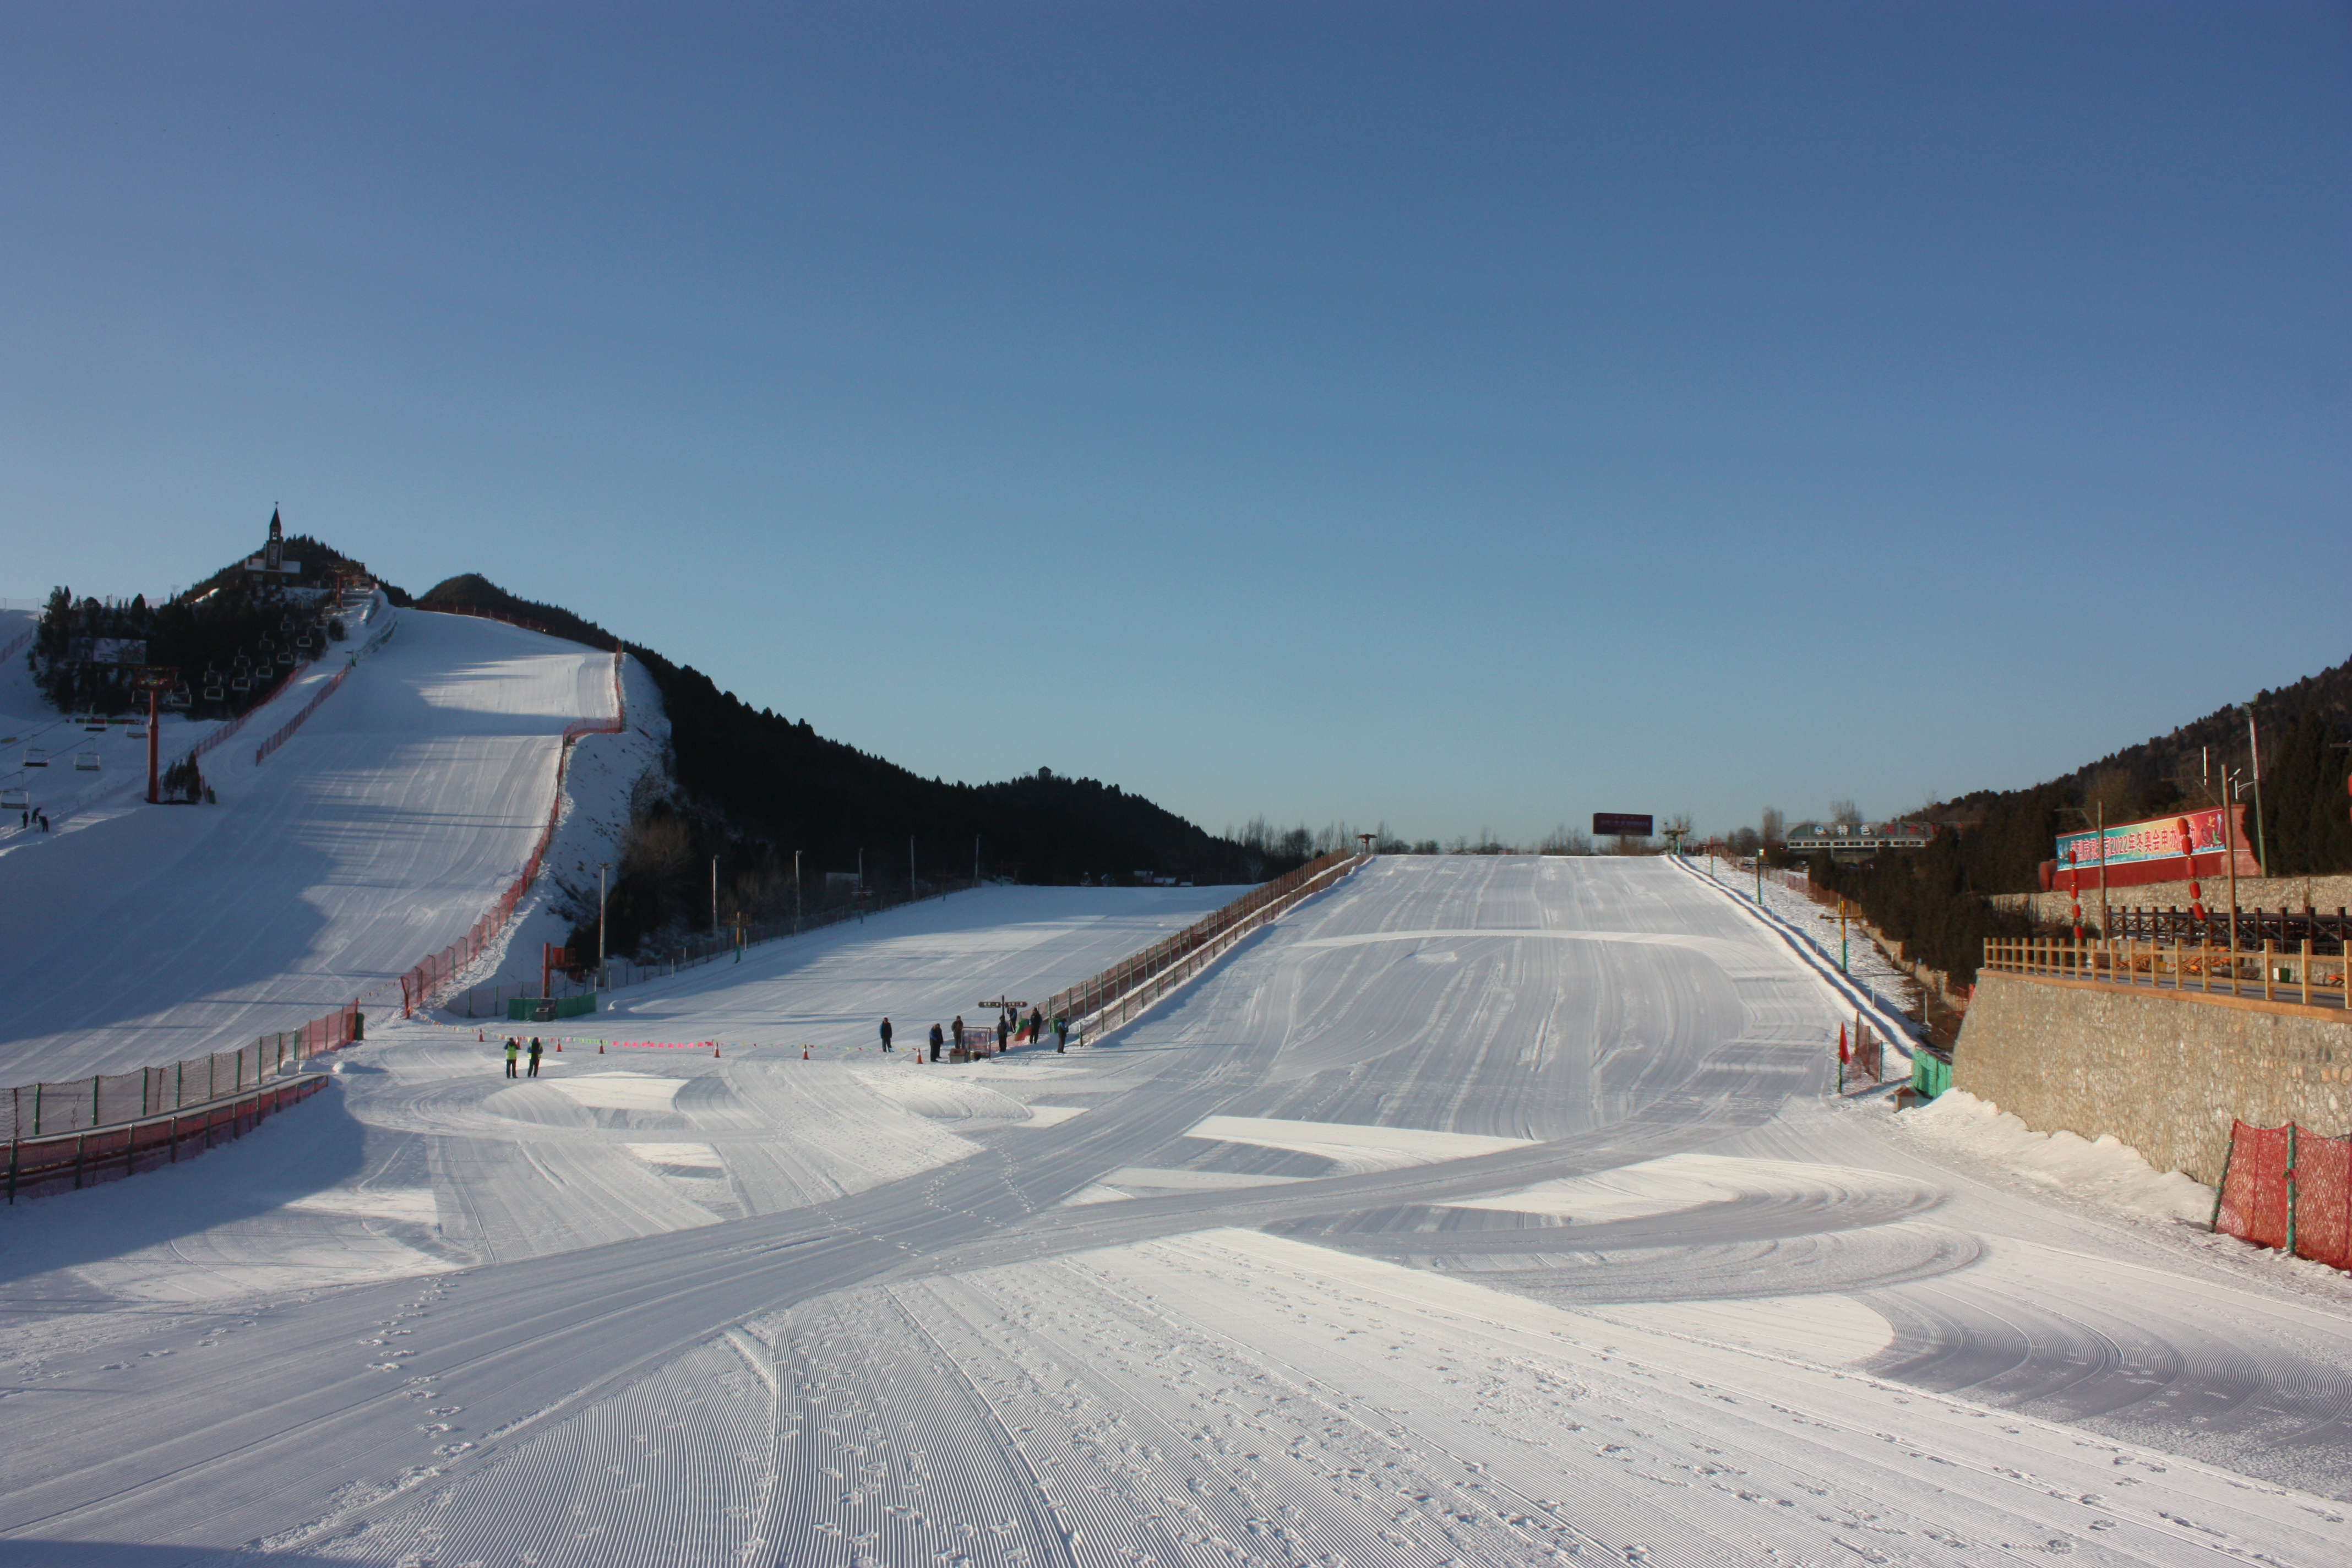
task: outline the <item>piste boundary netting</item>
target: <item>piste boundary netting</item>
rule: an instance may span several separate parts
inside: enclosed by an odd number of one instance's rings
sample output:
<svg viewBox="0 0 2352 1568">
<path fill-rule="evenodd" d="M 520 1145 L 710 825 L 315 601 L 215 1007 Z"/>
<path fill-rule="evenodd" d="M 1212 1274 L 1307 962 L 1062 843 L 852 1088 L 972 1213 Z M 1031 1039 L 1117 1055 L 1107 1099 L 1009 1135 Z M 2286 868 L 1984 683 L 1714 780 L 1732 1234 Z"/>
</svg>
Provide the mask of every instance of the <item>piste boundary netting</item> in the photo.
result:
<svg viewBox="0 0 2352 1568">
<path fill-rule="evenodd" d="M 1069 988 L 1052 994 L 1043 1011 L 1047 1021 L 1066 1016 L 1082 1032 L 1090 1025 L 1097 1031 L 1127 1022 L 1167 991 L 1199 972 L 1242 938 L 1364 863 L 1365 857 L 1334 851 L 1262 886 L 1181 931 Z"/>
<path fill-rule="evenodd" d="M 564 783 L 574 742 L 586 735 L 621 732 L 627 725 L 622 671 L 625 654 L 617 648 L 612 654 L 614 718 L 608 721 L 577 721 L 564 727 L 557 762 L 554 794 L 546 818 L 521 872 L 463 937 L 425 958 L 400 977 L 404 1017 L 432 1005 L 434 999 L 495 941 L 536 879 L 562 814 Z"/>
<path fill-rule="evenodd" d="M 5 1117 L 6 1138 L 10 1143 L 86 1131 L 196 1107 L 252 1091 L 312 1057 L 344 1045 L 358 1036 L 359 1010 L 356 1003 L 310 1022 L 298 1030 L 262 1036 L 248 1047 L 187 1058 L 170 1065 L 69 1080 L 40 1082 L 11 1088 L 0 1115 Z"/>
<path fill-rule="evenodd" d="M 2332 1138 L 2292 1123 L 2278 1128 L 2256 1128 L 2233 1120 L 2231 1142 L 2213 1219 L 2214 1231 L 2341 1268 L 2352 1270 L 2352 1138 Z"/>
</svg>

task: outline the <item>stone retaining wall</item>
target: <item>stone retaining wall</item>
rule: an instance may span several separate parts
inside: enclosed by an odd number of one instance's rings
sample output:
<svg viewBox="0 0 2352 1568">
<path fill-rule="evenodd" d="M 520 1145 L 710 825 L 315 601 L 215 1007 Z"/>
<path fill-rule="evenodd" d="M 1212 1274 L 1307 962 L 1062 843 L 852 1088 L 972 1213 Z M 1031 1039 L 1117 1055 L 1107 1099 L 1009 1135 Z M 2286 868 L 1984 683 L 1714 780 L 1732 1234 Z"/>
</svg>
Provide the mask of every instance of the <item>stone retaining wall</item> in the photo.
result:
<svg viewBox="0 0 2352 1568">
<path fill-rule="evenodd" d="M 2265 1127 L 2294 1121 L 2315 1131 L 2340 1136 L 2352 1118 L 2352 1027 L 2339 1009 L 1987 972 L 1981 974 L 1955 1050 L 1954 1087 L 1997 1104 L 2039 1131 L 2071 1131 L 2087 1139 L 2108 1133 L 2135 1148 L 2158 1170 L 2179 1170 L 2210 1185 L 2220 1182 L 2233 1118 Z"/>
<path fill-rule="evenodd" d="M 2352 907 L 2352 875 L 2237 879 L 2239 908 L 2300 910 L 2306 906 L 2331 914 L 2339 907 Z M 2109 889 L 2108 902 L 2112 908 L 2189 908 L 2189 884 L 2184 880 Z M 2037 921 L 2054 922 L 2067 919 L 2071 895 L 2063 888 L 2054 891 L 1994 895 L 1994 906 L 2008 910 L 2030 910 Z M 2218 875 L 2201 880 L 2208 910 L 2228 908 L 2228 880 Z M 2095 921 L 2097 896 L 2095 878 L 2085 875 L 2081 897 L 2086 921 Z"/>
</svg>

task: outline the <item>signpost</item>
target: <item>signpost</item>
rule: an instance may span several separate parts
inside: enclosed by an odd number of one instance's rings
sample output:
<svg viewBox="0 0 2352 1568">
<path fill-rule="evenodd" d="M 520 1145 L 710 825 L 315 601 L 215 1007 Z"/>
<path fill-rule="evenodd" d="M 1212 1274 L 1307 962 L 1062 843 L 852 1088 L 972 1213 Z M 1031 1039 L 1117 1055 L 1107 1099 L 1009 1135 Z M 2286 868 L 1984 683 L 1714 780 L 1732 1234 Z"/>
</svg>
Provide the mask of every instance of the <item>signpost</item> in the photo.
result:
<svg viewBox="0 0 2352 1568">
<path fill-rule="evenodd" d="M 1654 816 L 1644 814 L 1594 813 L 1592 831 L 1596 837 L 1648 837 L 1654 836 Z"/>
</svg>

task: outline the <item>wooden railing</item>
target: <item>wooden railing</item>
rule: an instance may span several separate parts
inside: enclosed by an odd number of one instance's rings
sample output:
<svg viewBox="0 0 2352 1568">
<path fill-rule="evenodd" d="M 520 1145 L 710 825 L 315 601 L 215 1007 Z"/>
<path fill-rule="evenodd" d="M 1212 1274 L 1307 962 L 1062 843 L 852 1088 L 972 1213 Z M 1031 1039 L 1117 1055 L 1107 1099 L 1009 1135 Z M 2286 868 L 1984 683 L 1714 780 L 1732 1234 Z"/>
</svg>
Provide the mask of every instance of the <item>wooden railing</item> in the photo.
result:
<svg viewBox="0 0 2352 1568">
<path fill-rule="evenodd" d="M 2347 962 L 2341 951 L 2332 956 L 2319 952 L 2309 936 L 2287 949 L 2273 939 L 2264 939 L 2257 948 L 2231 950 L 2225 942 L 2148 940 L 2122 937 L 2076 942 L 2068 939 L 1987 939 L 1980 972 L 2245 997 L 2312 1005 L 2345 1005 Z"/>
</svg>

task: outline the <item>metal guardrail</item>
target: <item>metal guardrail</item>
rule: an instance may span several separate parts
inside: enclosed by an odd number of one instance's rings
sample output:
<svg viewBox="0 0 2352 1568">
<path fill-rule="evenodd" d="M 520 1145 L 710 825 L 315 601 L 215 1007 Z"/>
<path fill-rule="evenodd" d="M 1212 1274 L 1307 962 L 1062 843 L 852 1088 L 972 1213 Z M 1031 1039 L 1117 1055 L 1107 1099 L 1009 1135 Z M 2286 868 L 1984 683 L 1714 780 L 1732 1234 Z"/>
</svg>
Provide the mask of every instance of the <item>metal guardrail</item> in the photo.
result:
<svg viewBox="0 0 2352 1568">
<path fill-rule="evenodd" d="M 1363 865 L 1369 857 L 1334 852 L 1262 886 L 1186 929 L 1070 988 L 1054 993 L 1042 1011 L 1047 1021 L 1067 1016 L 1080 1037 L 1124 1024 L 1220 957 L 1243 938 Z"/>
</svg>

